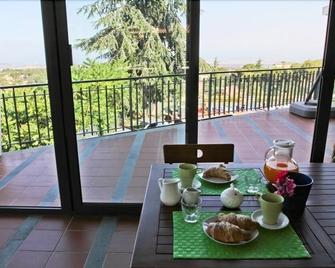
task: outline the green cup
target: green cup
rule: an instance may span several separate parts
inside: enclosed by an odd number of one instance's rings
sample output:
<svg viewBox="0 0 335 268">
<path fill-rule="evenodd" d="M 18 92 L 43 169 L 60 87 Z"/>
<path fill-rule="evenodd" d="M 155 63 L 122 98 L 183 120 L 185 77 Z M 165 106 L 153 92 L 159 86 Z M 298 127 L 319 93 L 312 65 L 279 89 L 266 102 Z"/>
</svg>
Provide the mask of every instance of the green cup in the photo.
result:
<svg viewBox="0 0 335 268">
<path fill-rule="evenodd" d="M 202 171 L 202 169 L 197 168 L 197 166 L 193 164 L 185 163 L 179 165 L 179 175 L 182 188 L 185 188 L 192 187 L 193 182 L 194 178 L 198 171 L 198 170 Z"/>
<path fill-rule="evenodd" d="M 259 199 L 263 217 L 263 222 L 266 224 L 273 225 L 277 224 L 278 217 L 282 209 L 283 205 L 284 199 L 282 196 L 272 193 L 265 193 L 260 196 Z"/>
</svg>

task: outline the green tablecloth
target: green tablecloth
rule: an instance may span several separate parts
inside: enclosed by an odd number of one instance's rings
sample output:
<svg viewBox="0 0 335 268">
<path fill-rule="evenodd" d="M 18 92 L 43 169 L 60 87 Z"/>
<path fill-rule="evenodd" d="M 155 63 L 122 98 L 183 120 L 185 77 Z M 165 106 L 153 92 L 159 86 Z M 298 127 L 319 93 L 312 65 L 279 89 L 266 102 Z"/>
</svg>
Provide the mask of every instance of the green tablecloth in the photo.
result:
<svg viewBox="0 0 335 268">
<path fill-rule="evenodd" d="M 260 234 L 255 240 L 247 244 L 238 246 L 229 246 L 216 243 L 207 237 L 202 228 L 202 221 L 209 217 L 213 216 L 217 213 L 209 212 L 202 212 L 199 220 L 196 224 L 191 224 L 184 222 L 182 212 L 176 210 L 173 214 L 173 257 L 176 259 L 285 259 L 310 258 L 310 255 L 293 229 L 290 225 L 282 230 L 270 231 L 260 227 L 259 230 Z"/>
<path fill-rule="evenodd" d="M 258 169 L 230 169 L 234 175 L 238 175 L 239 177 L 233 182 L 235 187 L 244 195 L 251 195 L 245 191 L 248 189 L 246 183 L 244 179 L 244 175 L 249 177 L 254 176 L 261 177 L 261 171 Z M 207 182 L 203 180 L 197 175 L 196 174 L 196 179 L 198 179 L 201 183 L 201 195 L 220 195 L 223 190 L 227 189 L 230 185 L 230 183 L 224 184 L 215 184 Z M 263 193 L 267 191 L 266 187 L 266 183 L 264 178 L 263 178 L 259 180 L 259 184 L 258 185 L 261 193 Z M 173 177 L 177 177 L 179 176 L 178 172 L 178 168 L 173 171 Z"/>
</svg>

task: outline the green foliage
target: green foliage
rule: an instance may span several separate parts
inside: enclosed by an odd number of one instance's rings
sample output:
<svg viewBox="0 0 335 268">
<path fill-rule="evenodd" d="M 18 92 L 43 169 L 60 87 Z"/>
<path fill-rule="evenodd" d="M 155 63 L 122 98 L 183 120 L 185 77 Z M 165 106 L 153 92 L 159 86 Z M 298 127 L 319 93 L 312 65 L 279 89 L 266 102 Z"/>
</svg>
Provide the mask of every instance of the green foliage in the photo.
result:
<svg viewBox="0 0 335 268">
<path fill-rule="evenodd" d="M 259 59 L 255 62 L 257 63 L 252 63 L 243 65 L 241 69 L 244 70 L 253 70 L 262 69 L 263 67 L 261 59 Z"/>
<path fill-rule="evenodd" d="M 171 73 L 175 73 L 183 71 L 182 67 L 185 66 L 186 36 L 186 32 L 181 22 L 181 16 L 185 10 L 185 1 L 181 0 L 153 0 L 149 1 L 127 0 L 118 0 L 112 1 L 98 0 L 91 4 L 83 6 L 79 11 L 94 21 L 94 25 L 98 32 L 95 35 L 87 39 L 80 39 L 77 46 L 89 53 L 94 52 L 98 53 L 100 58 L 105 59 L 112 63 L 118 60 L 128 63 L 129 69 L 133 76 L 142 76 Z"/>
</svg>

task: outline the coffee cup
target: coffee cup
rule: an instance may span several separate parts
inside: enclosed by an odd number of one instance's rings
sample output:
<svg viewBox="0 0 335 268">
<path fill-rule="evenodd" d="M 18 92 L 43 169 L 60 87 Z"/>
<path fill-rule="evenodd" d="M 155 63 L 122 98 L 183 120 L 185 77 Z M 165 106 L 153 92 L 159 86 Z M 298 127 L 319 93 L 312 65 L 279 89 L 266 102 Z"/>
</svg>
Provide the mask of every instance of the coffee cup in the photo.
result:
<svg viewBox="0 0 335 268">
<path fill-rule="evenodd" d="M 179 165 L 179 175 L 182 189 L 183 188 L 185 188 L 192 187 L 194 178 L 197 173 L 202 171 L 203 170 L 199 168 L 198 169 L 196 165 L 187 163 L 184 163 Z"/>
<path fill-rule="evenodd" d="M 263 218 L 263 222 L 266 224 L 273 225 L 277 224 L 278 219 L 279 215 L 282 210 L 283 206 L 284 198 L 280 195 L 272 193 L 266 193 L 259 196 L 259 200 L 262 212 Z"/>
</svg>

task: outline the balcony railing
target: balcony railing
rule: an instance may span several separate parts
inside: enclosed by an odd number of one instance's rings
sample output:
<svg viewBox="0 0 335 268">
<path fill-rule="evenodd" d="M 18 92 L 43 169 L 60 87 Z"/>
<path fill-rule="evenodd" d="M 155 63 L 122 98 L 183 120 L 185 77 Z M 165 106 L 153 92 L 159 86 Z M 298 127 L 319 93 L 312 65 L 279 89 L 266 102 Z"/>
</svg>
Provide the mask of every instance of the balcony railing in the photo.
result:
<svg viewBox="0 0 335 268">
<path fill-rule="evenodd" d="M 104 135 L 124 131 L 131 131 L 151 127 L 157 127 L 162 125 L 179 123 L 185 120 L 185 74 L 169 75 L 99 80 L 81 81 L 73 81 L 73 92 L 76 127 L 78 138 Z M 315 80 L 320 68 L 305 68 L 251 70 L 199 73 L 199 100 L 198 115 L 199 119 L 203 119 L 252 110 L 268 109 L 287 105 L 295 101 L 303 101 L 306 97 Z M 53 137 L 48 90 L 48 84 L 35 84 L 31 85 L 6 86 L 0 87 L 2 91 L 2 147 L 4 151 L 9 151 L 49 144 L 53 143 Z"/>
</svg>

